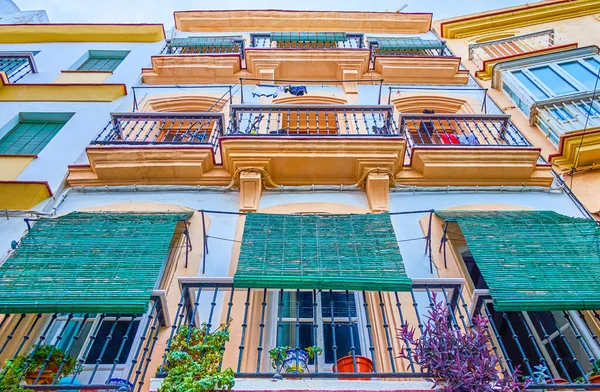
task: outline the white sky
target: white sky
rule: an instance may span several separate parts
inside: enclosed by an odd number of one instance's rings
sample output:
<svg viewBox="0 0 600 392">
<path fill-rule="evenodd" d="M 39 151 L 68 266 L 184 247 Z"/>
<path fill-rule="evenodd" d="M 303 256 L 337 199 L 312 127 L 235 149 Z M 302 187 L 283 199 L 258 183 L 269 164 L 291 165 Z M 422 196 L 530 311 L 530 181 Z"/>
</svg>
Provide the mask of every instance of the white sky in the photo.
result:
<svg viewBox="0 0 600 392">
<path fill-rule="evenodd" d="M 295 1 L 285 0 L 13 0 L 23 11 L 45 9 L 51 22 L 77 22 L 81 23 L 100 22 L 127 23 L 150 23 L 154 22 L 163 23 L 167 29 L 173 27 L 173 10 L 228 9 L 293 9 L 316 10 L 331 10 L 394 11 L 406 4 L 405 12 L 433 12 L 435 20 L 461 15 L 517 5 L 526 2 L 522 0 L 299 0 Z"/>
</svg>

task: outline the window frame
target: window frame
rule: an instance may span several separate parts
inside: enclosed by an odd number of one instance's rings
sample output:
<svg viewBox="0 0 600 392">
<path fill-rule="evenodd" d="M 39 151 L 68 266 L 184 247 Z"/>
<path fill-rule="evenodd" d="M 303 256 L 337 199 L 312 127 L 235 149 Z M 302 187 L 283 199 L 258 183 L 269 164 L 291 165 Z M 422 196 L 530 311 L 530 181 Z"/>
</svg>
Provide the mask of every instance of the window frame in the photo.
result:
<svg viewBox="0 0 600 392">
<path fill-rule="evenodd" d="M 85 54 L 76 61 L 69 69 L 70 71 L 85 72 L 114 72 L 122 63 L 131 51 L 127 50 L 87 50 Z M 87 62 L 95 58 L 109 58 L 115 60 L 119 60 L 113 69 L 107 70 L 81 69 Z"/>
<path fill-rule="evenodd" d="M 43 113 L 21 112 L 6 123 L 4 126 L 0 127 L 0 144 L 15 131 L 20 124 L 25 123 L 37 123 L 35 122 L 50 124 L 62 124 L 56 132 L 43 143 L 38 143 L 35 153 L 7 152 L 0 152 L 0 156 L 37 156 L 43 151 L 62 130 L 72 117 L 73 117 L 74 113 Z M 33 137 L 30 137 L 30 140 L 26 141 L 26 145 L 30 143 Z M 19 139 L 27 134 L 26 131 Z M 37 147 L 41 144 L 41 148 Z"/>
</svg>

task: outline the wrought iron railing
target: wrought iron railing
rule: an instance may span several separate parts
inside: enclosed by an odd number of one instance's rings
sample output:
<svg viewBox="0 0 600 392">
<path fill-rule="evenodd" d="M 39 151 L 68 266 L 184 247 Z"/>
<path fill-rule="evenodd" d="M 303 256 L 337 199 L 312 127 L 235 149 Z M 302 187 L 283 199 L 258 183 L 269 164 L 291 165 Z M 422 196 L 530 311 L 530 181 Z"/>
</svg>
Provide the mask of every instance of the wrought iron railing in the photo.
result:
<svg viewBox="0 0 600 392">
<path fill-rule="evenodd" d="M 537 50 L 549 48 L 555 46 L 554 33 L 553 29 L 522 35 L 491 41 L 469 45 L 469 59 L 473 61 L 481 70 L 485 61 L 510 56 L 531 52 Z"/>
<path fill-rule="evenodd" d="M 272 40 L 270 34 L 251 34 L 250 41 L 250 48 L 289 48 L 316 49 L 330 49 L 334 48 L 343 49 L 359 49 L 364 48 L 364 38 L 363 34 L 345 34 L 344 39 L 323 42 L 315 41 L 304 41 L 300 40 L 294 41 L 280 41 Z"/>
<path fill-rule="evenodd" d="M 216 54 L 239 53 L 243 58 L 244 54 L 244 41 L 242 36 L 215 36 L 213 37 L 198 37 L 178 38 L 167 40 L 166 44 L 161 50 L 160 55 L 200 54 Z"/>
<path fill-rule="evenodd" d="M 435 41 L 433 44 L 427 45 L 417 45 L 409 46 L 411 45 L 392 47 L 381 47 L 377 41 L 370 40 L 369 47 L 372 53 L 372 57 L 379 56 L 399 56 L 422 57 L 451 56 L 454 56 L 449 50 L 444 43 Z"/>
<path fill-rule="evenodd" d="M 16 83 L 28 74 L 38 72 L 33 59 L 33 54 L 29 53 L 12 53 L 4 52 L 0 54 L 0 72 L 4 72 L 6 74 L 9 83 Z"/>
<path fill-rule="evenodd" d="M 55 391 L 72 390 L 91 391 L 126 390 L 130 392 L 148 390 L 147 378 L 148 370 L 160 329 L 167 323 L 162 305 L 163 297 L 152 297 L 147 314 L 130 315 L 77 313 L 31 314 L 7 314 L 0 316 L 0 358 L 24 361 L 24 373 L 12 373 L 8 366 L 0 365 L 0 384 L 5 379 L 24 384 L 25 389 Z"/>
<path fill-rule="evenodd" d="M 401 131 L 407 140 L 409 155 L 411 148 L 417 145 L 478 146 L 529 146 L 530 144 L 510 121 L 510 115 L 464 114 L 400 114 L 399 126 Z"/>
<path fill-rule="evenodd" d="M 153 112 L 149 113 L 137 112 L 133 113 L 111 113 L 111 120 L 91 143 L 98 145 L 116 144 L 121 145 L 151 145 L 164 144 L 187 145 L 209 145 L 216 149 L 218 144 L 218 139 L 223 133 L 224 117 L 222 113 L 209 112 L 203 113 L 183 113 Z"/>
<path fill-rule="evenodd" d="M 393 114 L 393 106 L 387 105 L 291 105 L 284 104 L 280 105 L 232 105 L 229 125 L 227 131 L 227 136 L 346 136 L 398 136 L 398 129 Z"/>
</svg>

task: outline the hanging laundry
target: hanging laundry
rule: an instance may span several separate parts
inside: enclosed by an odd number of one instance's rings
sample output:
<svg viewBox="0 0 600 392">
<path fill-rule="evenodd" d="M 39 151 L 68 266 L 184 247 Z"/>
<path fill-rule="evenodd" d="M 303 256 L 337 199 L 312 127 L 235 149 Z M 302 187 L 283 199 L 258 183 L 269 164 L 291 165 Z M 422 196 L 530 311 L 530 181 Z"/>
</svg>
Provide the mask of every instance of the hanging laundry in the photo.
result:
<svg viewBox="0 0 600 392">
<path fill-rule="evenodd" d="M 263 85 L 257 84 L 259 85 L 256 85 L 252 93 L 253 98 L 254 97 L 262 97 L 260 96 L 271 97 L 276 98 L 283 90 L 282 86 L 268 85 Z"/>
<path fill-rule="evenodd" d="M 284 87 L 284 92 L 289 93 L 295 96 L 302 96 L 306 94 L 307 94 L 307 90 L 306 86 L 297 86 L 287 85 L 285 86 Z"/>
<path fill-rule="evenodd" d="M 459 140 L 456 135 L 452 134 L 442 134 L 439 136 L 442 142 L 442 144 L 460 144 Z"/>
<path fill-rule="evenodd" d="M 477 138 L 474 134 L 469 134 L 467 135 L 459 135 L 458 138 L 460 144 L 469 145 L 478 145 L 480 144 Z"/>
</svg>

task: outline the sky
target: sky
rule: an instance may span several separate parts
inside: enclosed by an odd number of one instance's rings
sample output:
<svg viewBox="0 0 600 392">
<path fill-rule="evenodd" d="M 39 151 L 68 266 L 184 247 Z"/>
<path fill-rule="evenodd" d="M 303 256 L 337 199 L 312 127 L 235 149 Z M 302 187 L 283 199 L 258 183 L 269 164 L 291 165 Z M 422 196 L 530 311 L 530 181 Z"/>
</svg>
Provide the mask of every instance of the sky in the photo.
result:
<svg viewBox="0 0 600 392">
<path fill-rule="evenodd" d="M 290 9 L 313 10 L 395 11 L 406 5 L 404 12 L 433 12 L 435 20 L 500 8 L 523 4 L 524 0 L 303 0 L 299 1 L 281 0 L 13 0 L 22 11 L 45 9 L 51 22 L 58 23 L 74 22 L 85 23 L 100 23 L 104 22 L 121 23 L 163 23 L 167 29 L 173 27 L 173 11 L 178 10 L 229 9 Z"/>
</svg>

